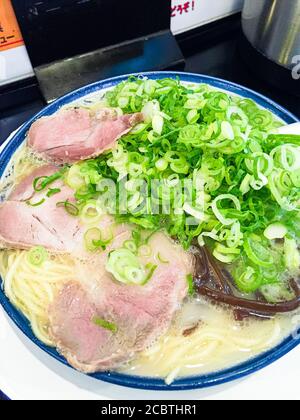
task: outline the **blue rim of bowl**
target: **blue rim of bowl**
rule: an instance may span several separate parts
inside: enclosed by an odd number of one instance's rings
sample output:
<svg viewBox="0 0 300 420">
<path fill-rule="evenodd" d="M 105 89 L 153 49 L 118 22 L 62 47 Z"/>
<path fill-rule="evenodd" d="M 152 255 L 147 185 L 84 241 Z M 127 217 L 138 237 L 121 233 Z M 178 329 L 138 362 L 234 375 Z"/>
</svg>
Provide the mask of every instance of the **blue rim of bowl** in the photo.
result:
<svg viewBox="0 0 300 420">
<path fill-rule="evenodd" d="M 23 125 L 15 134 L 0 154 L 0 177 L 2 176 L 13 154 L 23 142 L 27 132 L 33 122 L 40 117 L 50 115 L 57 111 L 62 106 L 80 99 L 85 96 L 114 86 L 132 76 L 147 77 L 155 80 L 164 77 L 175 78 L 179 77 L 181 81 L 195 83 L 206 83 L 215 87 L 253 100 L 261 106 L 267 109 L 288 124 L 300 121 L 293 114 L 266 97 L 252 90 L 237 84 L 217 78 L 190 73 L 176 72 L 149 72 L 147 73 L 138 73 L 116 77 L 97 82 L 79 89 L 60 98 L 49 105 Z M 99 380 L 122 386 L 147 390 L 153 390 L 168 391 L 198 389 L 219 385 L 238 379 L 255 372 L 269 365 L 285 355 L 297 346 L 300 342 L 300 337 L 295 338 L 291 335 L 276 347 L 252 359 L 228 369 L 209 374 L 185 377 L 175 380 L 171 385 L 167 385 L 162 379 L 147 377 L 137 376 L 113 372 L 109 373 L 96 373 L 89 376 Z M 27 337 L 41 349 L 65 365 L 70 366 L 67 362 L 56 350 L 41 343 L 34 335 L 27 319 L 11 304 L 0 287 L 0 303 L 10 318 Z"/>
</svg>

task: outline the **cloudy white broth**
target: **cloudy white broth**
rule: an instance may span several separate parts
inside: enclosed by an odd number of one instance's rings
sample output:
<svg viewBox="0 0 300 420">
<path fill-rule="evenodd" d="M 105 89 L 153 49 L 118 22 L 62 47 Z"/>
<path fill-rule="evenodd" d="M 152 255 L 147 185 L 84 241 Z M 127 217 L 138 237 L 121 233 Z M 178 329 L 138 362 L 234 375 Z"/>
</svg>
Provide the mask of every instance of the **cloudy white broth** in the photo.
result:
<svg viewBox="0 0 300 420">
<path fill-rule="evenodd" d="M 13 157 L 7 176 L 3 178 L 0 211 L 0 271 L 6 296 L 28 319 L 36 336 L 44 343 L 57 349 L 73 367 L 83 372 L 117 371 L 162 378 L 169 384 L 179 377 L 212 372 L 234 366 L 274 347 L 298 328 L 300 323 L 299 254 L 300 219 L 300 136 L 279 134 L 277 128 L 285 124 L 253 101 L 201 84 L 188 84 L 172 79 L 152 80 L 132 77 L 104 93 L 94 94 L 34 122 L 27 134 L 26 142 Z"/>
</svg>

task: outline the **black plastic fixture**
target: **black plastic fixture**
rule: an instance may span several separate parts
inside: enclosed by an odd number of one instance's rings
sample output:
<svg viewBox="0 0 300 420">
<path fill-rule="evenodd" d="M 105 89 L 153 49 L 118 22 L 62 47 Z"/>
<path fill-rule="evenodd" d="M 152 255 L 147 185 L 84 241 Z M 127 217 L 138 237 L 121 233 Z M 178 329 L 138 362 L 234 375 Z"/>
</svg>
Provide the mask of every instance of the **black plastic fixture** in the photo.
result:
<svg viewBox="0 0 300 420">
<path fill-rule="evenodd" d="M 238 46 L 240 55 L 252 73 L 268 84 L 298 97 L 300 97 L 300 81 L 293 78 L 290 70 L 280 65 L 266 57 L 266 56 L 255 48 L 251 44 L 243 33 L 240 34 Z"/>
<path fill-rule="evenodd" d="M 126 73 L 149 70 L 178 69 L 184 65 L 184 59 L 175 39 L 170 30 L 170 16 L 171 0 L 46 0 L 12 0 L 13 5 L 21 28 L 27 49 L 44 97 L 49 102 L 61 95 L 76 88 L 103 78 Z"/>
</svg>

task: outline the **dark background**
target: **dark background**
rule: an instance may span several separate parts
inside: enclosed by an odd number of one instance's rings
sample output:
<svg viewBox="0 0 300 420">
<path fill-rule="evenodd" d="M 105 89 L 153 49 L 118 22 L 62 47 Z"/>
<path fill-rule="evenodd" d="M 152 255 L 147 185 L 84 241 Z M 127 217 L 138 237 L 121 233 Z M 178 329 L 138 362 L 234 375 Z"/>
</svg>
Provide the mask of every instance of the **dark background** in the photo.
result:
<svg viewBox="0 0 300 420">
<path fill-rule="evenodd" d="M 29 54 L 34 67 L 64 58 L 88 52 L 111 45 L 141 37 L 169 28 L 171 0 L 150 0 L 146 1 L 136 0 L 30 0 L 12 0 L 19 22 L 25 42 L 30 48 Z M 169 3 L 169 7 L 161 7 L 161 1 Z"/>
</svg>

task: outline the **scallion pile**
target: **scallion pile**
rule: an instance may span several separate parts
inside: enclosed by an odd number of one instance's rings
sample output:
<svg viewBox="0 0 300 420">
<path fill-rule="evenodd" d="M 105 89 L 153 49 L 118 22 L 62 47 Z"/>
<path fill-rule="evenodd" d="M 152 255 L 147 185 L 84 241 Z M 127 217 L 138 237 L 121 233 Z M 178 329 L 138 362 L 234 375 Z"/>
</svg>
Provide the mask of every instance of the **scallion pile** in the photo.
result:
<svg viewBox="0 0 300 420">
<path fill-rule="evenodd" d="M 149 230 L 165 229 L 171 236 L 177 238 L 186 250 L 196 239 L 201 246 L 208 246 L 216 259 L 227 266 L 241 292 L 252 293 L 259 291 L 270 301 L 275 301 L 287 292 L 287 281 L 290 276 L 299 276 L 300 198 L 300 136 L 288 136 L 276 134 L 276 129 L 283 124 L 275 118 L 271 112 L 261 108 L 251 100 L 218 91 L 206 85 L 184 85 L 173 79 L 154 80 L 131 78 L 106 94 L 107 105 L 118 109 L 118 113 L 144 112 L 144 122 L 139 124 L 128 134 L 120 139 L 117 146 L 111 151 L 97 158 L 73 165 L 66 176 L 66 181 L 73 189 L 80 209 L 103 193 L 97 186 L 102 179 L 109 179 L 119 183 L 126 178 L 125 186 L 129 199 L 124 213 L 117 205 L 115 210 L 117 221 L 132 223 Z M 150 190 L 146 191 L 146 200 L 138 185 L 144 180 L 149 186 L 152 180 L 161 180 L 164 186 L 156 190 L 156 203 L 160 208 L 159 214 L 153 214 Z M 191 180 L 190 203 L 180 203 L 175 191 L 181 180 Z M 163 211 L 164 195 L 170 195 L 170 209 Z"/>
</svg>

